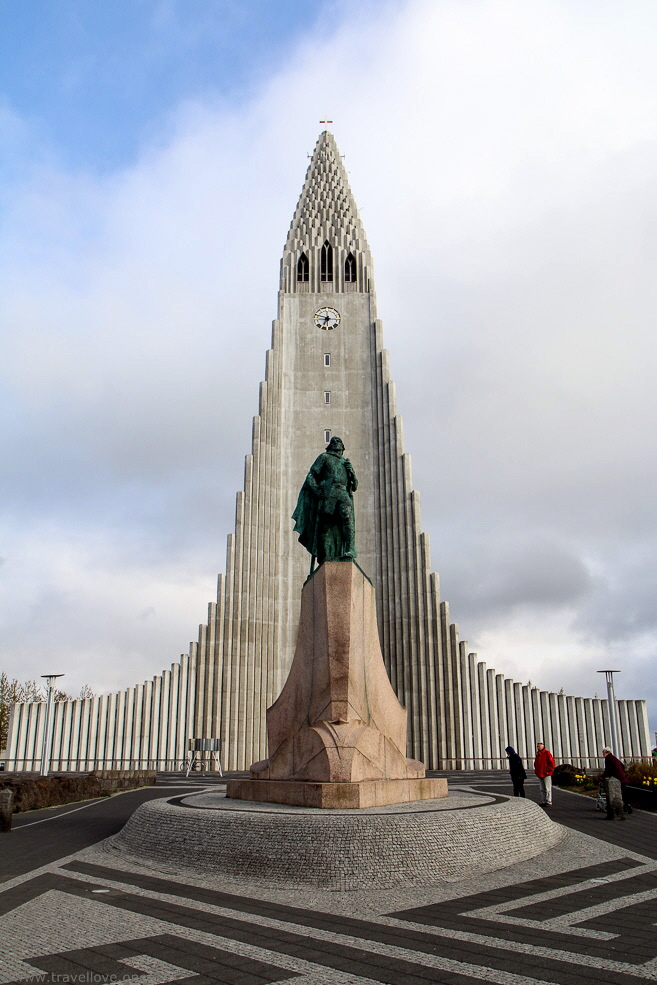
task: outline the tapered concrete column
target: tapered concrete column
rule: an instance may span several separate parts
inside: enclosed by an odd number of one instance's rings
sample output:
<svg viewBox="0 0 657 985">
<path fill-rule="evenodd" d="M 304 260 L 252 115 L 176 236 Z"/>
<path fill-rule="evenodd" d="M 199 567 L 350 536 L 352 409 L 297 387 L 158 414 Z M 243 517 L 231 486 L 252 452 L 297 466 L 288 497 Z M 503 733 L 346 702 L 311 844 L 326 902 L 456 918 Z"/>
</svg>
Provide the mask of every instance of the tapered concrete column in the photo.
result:
<svg viewBox="0 0 657 985">
<path fill-rule="evenodd" d="M 521 691 L 525 725 L 525 743 L 528 756 L 533 756 L 537 739 L 535 733 L 535 726 L 532 707 L 530 689 L 529 685 L 522 685 Z"/>
<path fill-rule="evenodd" d="M 567 696 L 566 701 L 566 708 L 568 728 L 568 749 L 566 755 L 571 760 L 576 760 L 578 755 L 579 747 L 577 739 L 577 720 L 575 700 L 575 696 Z"/>
<path fill-rule="evenodd" d="M 550 713 L 548 692 L 539 691 L 539 701 L 541 713 L 542 727 L 542 732 L 546 746 L 549 749 L 554 753 L 554 745 L 552 729 L 552 722 Z"/>
<path fill-rule="evenodd" d="M 487 671 L 485 663 L 479 662 L 477 666 L 477 680 L 481 722 L 482 747 L 481 749 L 484 762 L 484 768 L 490 769 L 491 750 L 490 743 L 490 720 L 487 687 Z"/>
<path fill-rule="evenodd" d="M 497 708 L 495 681 L 495 670 L 489 669 L 486 675 L 486 700 L 488 709 L 489 729 L 489 738 L 491 762 L 488 768 L 497 768 L 499 764 L 499 726 Z"/>
<path fill-rule="evenodd" d="M 473 742 L 475 761 L 473 765 L 476 770 L 484 768 L 482 757 L 483 753 L 482 732 L 481 704 L 479 682 L 478 661 L 476 653 L 470 653 L 468 658 L 470 687 L 469 698 L 471 707 Z"/>
<path fill-rule="evenodd" d="M 586 730 L 588 757 L 586 768 L 593 768 L 597 763 L 598 756 L 595 733 L 595 723 L 593 713 L 593 699 L 583 699 L 584 721 L 584 726 Z"/>
<path fill-rule="evenodd" d="M 592 699 L 592 708 L 593 722 L 595 733 L 595 748 L 598 758 L 602 749 L 605 745 L 605 739 L 602 700 L 596 697 Z"/>
<path fill-rule="evenodd" d="M 619 736 L 618 740 L 619 748 L 619 752 L 615 754 L 621 758 L 624 758 L 632 755 L 632 746 L 627 703 L 626 701 L 619 701 L 617 704 L 619 728 Z"/>
<path fill-rule="evenodd" d="M 521 757 L 527 757 L 529 748 L 527 742 L 526 733 L 525 710 L 523 698 L 523 686 L 519 683 L 513 683 L 513 695 L 516 725 L 516 750 Z"/>
<path fill-rule="evenodd" d="M 505 715 L 507 728 L 507 744 L 512 746 L 518 753 L 517 725 L 513 686 L 513 681 L 505 677 L 504 684 Z"/>
<path fill-rule="evenodd" d="M 633 702 L 637 719 L 637 725 L 639 732 L 639 755 L 643 756 L 647 756 L 651 754 L 652 742 L 651 744 L 648 722 L 647 710 L 645 701 L 637 700 Z"/>
<path fill-rule="evenodd" d="M 534 744 L 539 741 L 543 741 L 544 727 L 541 713 L 540 700 L 540 691 L 535 687 L 531 687 L 529 691 L 529 697 L 531 706 L 534 736 Z"/>
<path fill-rule="evenodd" d="M 470 702 L 470 696 L 472 688 L 467 650 L 466 644 L 460 643 L 459 654 L 461 685 L 460 695 L 461 701 L 461 715 L 463 735 L 463 754 L 465 768 L 473 768 L 474 754 L 472 712 Z"/>
<path fill-rule="evenodd" d="M 561 730 L 558 703 L 558 695 L 554 692 L 550 692 L 548 696 L 549 711 L 551 724 L 551 740 L 552 744 L 551 749 L 555 758 L 560 760 L 562 756 Z"/>
</svg>

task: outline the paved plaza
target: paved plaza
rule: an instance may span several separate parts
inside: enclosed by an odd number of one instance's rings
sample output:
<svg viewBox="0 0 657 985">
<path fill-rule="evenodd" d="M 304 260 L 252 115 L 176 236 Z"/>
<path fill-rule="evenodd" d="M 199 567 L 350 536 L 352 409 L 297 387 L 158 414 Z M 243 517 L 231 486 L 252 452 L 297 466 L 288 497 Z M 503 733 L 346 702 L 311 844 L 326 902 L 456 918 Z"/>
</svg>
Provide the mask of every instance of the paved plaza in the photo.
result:
<svg viewBox="0 0 657 985">
<path fill-rule="evenodd" d="M 117 832 L 139 804 L 155 797 L 176 797 L 202 788 L 222 789 L 219 779 L 170 775 L 158 778 L 158 786 L 92 802 L 19 815 L 10 834 L 0 835 L 0 982 L 107 982 L 132 980 L 147 985 L 169 982 L 244 985 L 295 980 L 298 985 L 426 985 L 433 982 L 463 985 L 481 981 L 513 985 L 528 983 L 629 983 L 638 979 L 657 980 L 657 816 L 637 810 L 623 822 L 607 822 L 591 799 L 557 790 L 551 815 L 566 831 L 558 847 L 513 867 L 449 882 L 434 879 L 428 859 L 425 881 L 411 888 L 349 892 L 268 887 L 201 873 L 164 874 L 130 864 L 108 849 L 105 839 Z M 449 773 L 450 789 L 476 790 L 506 797 L 511 791 L 508 776 L 498 773 Z M 538 787 L 533 777 L 527 784 L 528 796 L 538 801 Z"/>
</svg>

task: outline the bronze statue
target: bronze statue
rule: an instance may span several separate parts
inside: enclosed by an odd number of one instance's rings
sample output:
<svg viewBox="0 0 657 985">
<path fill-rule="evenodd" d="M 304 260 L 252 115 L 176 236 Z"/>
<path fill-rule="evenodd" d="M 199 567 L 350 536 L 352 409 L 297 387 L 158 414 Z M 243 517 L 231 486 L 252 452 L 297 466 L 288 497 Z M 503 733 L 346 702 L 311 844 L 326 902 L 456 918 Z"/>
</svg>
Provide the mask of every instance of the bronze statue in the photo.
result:
<svg viewBox="0 0 657 985">
<path fill-rule="evenodd" d="M 353 467 L 347 458 L 343 457 L 344 445 L 339 437 L 333 436 L 325 452 L 320 455 L 312 465 L 299 494 L 297 505 L 292 517 L 295 521 L 294 531 L 299 533 L 299 542 L 312 554 L 311 573 L 316 559 L 321 565 L 322 561 L 356 557 L 353 493 L 359 486 Z"/>
</svg>

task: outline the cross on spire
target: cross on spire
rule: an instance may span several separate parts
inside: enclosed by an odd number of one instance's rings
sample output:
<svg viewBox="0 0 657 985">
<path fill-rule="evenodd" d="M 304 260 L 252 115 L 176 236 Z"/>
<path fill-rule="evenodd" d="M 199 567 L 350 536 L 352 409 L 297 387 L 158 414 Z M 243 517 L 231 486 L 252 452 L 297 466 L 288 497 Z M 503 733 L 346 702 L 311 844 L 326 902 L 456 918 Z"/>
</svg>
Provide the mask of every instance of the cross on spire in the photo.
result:
<svg viewBox="0 0 657 985">
<path fill-rule="evenodd" d="M 334 122 L 331 120 L 327 119 L 319 120 L 320 124 L 331 124 Z"/>
</svg>

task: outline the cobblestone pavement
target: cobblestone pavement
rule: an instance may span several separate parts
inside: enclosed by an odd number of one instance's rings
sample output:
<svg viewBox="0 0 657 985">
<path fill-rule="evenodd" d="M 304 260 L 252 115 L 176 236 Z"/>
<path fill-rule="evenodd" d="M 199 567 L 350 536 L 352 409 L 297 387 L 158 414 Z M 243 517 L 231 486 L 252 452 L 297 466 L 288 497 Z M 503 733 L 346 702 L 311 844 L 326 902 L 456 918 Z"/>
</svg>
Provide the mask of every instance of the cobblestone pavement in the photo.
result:
<svg viewBox="0 0 657 985">
<path fill-rule="evenodd" d="M 623 823 L 605 821 L 590 799 L 555 790 L 553 817 L 569 831 L 558 847 L 526 862 L 482 876 L 447 883 L 433 880 L 428 865 L 426 883 L 409 889 L 337 892 L 264 888 L 214 876 L 166 876 L 127 864 L 105 850 L 103 842 L 148 795 L 171 796 L 218 781 L 214 778 L 190 777 L 188 786 L 179 776 L 163 778 L 157 790 L 137 791 L 107 800 L 19 816 L 13 831 L 0 837 L 0 982 L 108 982 L 133 980 L 148 985 L 167 982 L 240 985 L 296 980 L 297 985 L 429 985 L 470 985 L 483 981 L 502 985 L 624 983 L 657 979 L 657 816 L 636 811 Z M 449 774 L 450 787 L 510 793 L 510 782 L 504 773 Z M 527 785 L 528 796 L 538 800 L 538 787 L 532 779 Z"/>
</svg>

